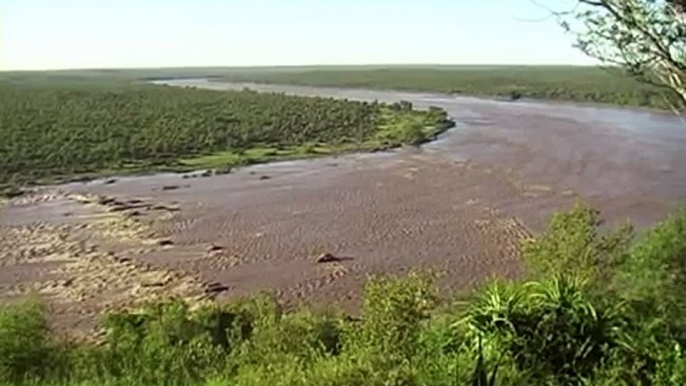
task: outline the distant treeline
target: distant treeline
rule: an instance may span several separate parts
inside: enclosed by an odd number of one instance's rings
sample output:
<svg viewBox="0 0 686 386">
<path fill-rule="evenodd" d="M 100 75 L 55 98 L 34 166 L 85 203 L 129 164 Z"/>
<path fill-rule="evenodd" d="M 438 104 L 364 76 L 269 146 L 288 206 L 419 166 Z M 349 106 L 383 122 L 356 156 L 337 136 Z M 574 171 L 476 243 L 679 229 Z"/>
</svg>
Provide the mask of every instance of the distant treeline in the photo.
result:
<svg viewBox="0 0 686 386">
<path fill-rule="evenodd" d="M 223 76 L 224 80 L 320 86 L 426 91 L 480 96 L 516 97 L 611 104 L 668 109 L 679 105 L 679 99 L 670 91 L 647 84 L 640 83 L 616 69 L 606 69 L 595 67 L 554 66 L 436 66 L 423 68 L 411 67 L 368 68 L 357 69 L 353 67 L 346 69 L 307 69 L 300 71 L 264 72 L 235 72 Z"/>
<path fill-rule="evenodd" d="M 41 78 L 75 82 L 86 80 L 111 81 L 140 81 L 175 78 L 187 78 L 202 77 L 225 80 L 322 86 L 349 87 L 426 91 L 470 95 L 507 97 L 518 96 L 530 98 L 599 103 L 670 109 L 674 106 L 682 107 L 678 97 L 669 90 L 639 82 L 615 68 L 575 66 L 505 66 L 413 65 L 370 65 L 366 66 L 294 66 L 260 67 L 215 67 L 140 69 L 101 69 L 39 72 L 16 72 L 0 73 L 0 81 L 4 80 L 22 83 L 29 79 Z"/>
</svg>

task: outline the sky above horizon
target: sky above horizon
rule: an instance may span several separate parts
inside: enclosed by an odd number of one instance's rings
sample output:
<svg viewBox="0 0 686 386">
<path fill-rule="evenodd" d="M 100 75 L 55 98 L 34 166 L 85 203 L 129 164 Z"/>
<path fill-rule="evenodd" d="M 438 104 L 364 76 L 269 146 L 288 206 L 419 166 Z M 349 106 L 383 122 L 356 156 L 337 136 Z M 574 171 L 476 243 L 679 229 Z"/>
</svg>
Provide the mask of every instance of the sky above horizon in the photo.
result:
<svg viewBox="0 0 686 386">
<path fill-rule="evenodd" d="M 595 63 L 571 46 L 573 41 L 552 19 L 545 20 L 549 13 L 533 0 L 426 0 L 422 1 L 388 0 L 60 0 L 0 0 L 0 70 L 26 70 L 84 68 L 301 65 L 352 64 L 591 64 Z M 568 9 L 570 0 L 538 0 L 538 4 L 554 9 Z"/>
</svg>

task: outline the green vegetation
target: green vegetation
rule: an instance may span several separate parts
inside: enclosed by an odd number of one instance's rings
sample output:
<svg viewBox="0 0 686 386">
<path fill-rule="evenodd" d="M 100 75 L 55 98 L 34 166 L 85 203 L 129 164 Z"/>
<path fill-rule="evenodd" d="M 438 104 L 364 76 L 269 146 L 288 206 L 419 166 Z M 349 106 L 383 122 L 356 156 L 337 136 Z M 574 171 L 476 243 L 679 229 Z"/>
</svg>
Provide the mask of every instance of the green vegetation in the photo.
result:
<svg viewBox="0 0 686 386">
<path fill-rule="evenodd" d="M 676 93 L 651 85 L 640 83 L 616 69 L 604 69 L 597 67 L 551 66 L 434 66 L 430 67 L 405 67 L 367 68 L 361 67 L 308 69 L 274 72 L 251 72 L 243 71 L 221 75 L 222 79 L 233 81 L 321 86 L 422 91 L 482 96 L 496 96 L 516 99 L 520 97 L 553 100 L 600 103 L 660 108 L 667 109 L 671 105 L 680 106 L 680 100 Z"/>
<path fill-rule="evenodd" d="M 186 170 L 190 168 L 216 167 L 223 168 L 278 159 L 328 154 L 359 149 L 389 148 L 404 143 L 417 143 L 449 127 L 451 123 L 443 110 L 415 111 L 406 104 L 393 106 L 375 103 L 257 93 L 252 91 L 228 92 L 133 84 L 111 80 L 96 82 L 83 78 L 69 80 L 26 77 L 0 81 L 0 167 L 0 184 L 16 185 L 77 175 L 107 174 L 151 170 Z"/>
<path fill-rule="evenodd" d="M 634 77 L 648 83 L 671 90 L 680 97 L 682 102 L 686 102 L 686 72 L 686 50 L 683 44 L 686 40 L 684 29 L 686 25 L 686 2 L 682 0 L 666 0 L 662 1 L 646 0 L 600 0 L 594 1 L 578 0 L 576 5 L 567 12 L 558 13 L 555 15 L 563 28 L 576 37 L 576 46 L 587 55 L 603 62 L 618 66 Z"/>
<path fill-rule="evenodd" d="M 599 213 L 582 205 L 552 217 L 548 230 L 521 247 L 528 274 L 521 281 L 488 283 L 468 296 L 440 296 L 429 276 L 374 277 L 366 285 L 359 319 L 337 311 L 284 310 L 268 293 L 224 304 L 189 305 L 174 299 L 161 300 L 141 309 L 109 314 L 103 322 L 99 342 L 72 342 L 50 330 L 46 310 L 37 299 L 0 307 L 0 385 L 283 385 L 312 386 L 585 385 L 686 385 L 686 297 L 686 208 L 638 236 L 629 226 L 608 230 L 600 227 Z M 161 170 L 227 169 L 244 164 L 418 144 L 435 136 L 450 125 L 443 110 L 416 111 L 406 102 L 390 105 L 258 93 L 193 90 L 138 84 L 131 81 L 161 77 L 212 75 L 231 80 L 411 90 L 600 102 L 665 108 L 675 96 L 614 73 L 594 68 L 546 67 L 395 67 L 377 68 L 202 69 L 63 72 L 45 75 L 3 74 L 0 78 L 0 185 L 9 196 L 22 193 L 16 186 L 77 176 Z"/>
<path fill-rule="evenodd" d="M 566 101 L 587 102 L 668 109 L 673 106 L 682 107 L 681 101 L 677 94 L 665 88 L 639 82 L 618 68 L 585 67 L 581 66 L 504 66 L 410 65 L 371 66 L 313 66 L 177 68 L 143 69 L 50 71 L 41 73 L 17 72 L 0 73 L 0 82 L 22 84 L 40 81 L 59 81 L 64 83 L 107 82 L 141 82 L 151 80 L 177 78 L 207 78 L 224 81 L 291 84 L 302 85 L 437 92 L 441 93 L 512 98 L 520 97 Z"/>
<path fill-rule="evenodd" d="M 686 300 L 682 295 L 686 273 L 686 211 L 679 212 L 638 237 L 628 227 L 607 231 L 600 230 L 598 213 L 585 206 L 554 216 L 548 230 L 524 246 L 524 260 L 533 265 L 545 264 L 551 271 L 530 270 L 530 276 L 524 281 L 489 283 L 469 297 L 440 297 L 429 276 L 414 274 L 404 277 L 371 278 L 365 289 L 360 318 L 349 317 L 335 311 L 284 310 L 266 293 L 224 305 L 210 303 L 194 308 L 174 299 L 154 303 L 139 311 L 111 314 L 105 319 L 102 343 L 67 343 L 48 330 L 44 312 L 35 302 L 6 306 L 0 310 L 0 383 L 72 385 L 339 385 L 344 386 L 405 385 L 683 385 L 686 380 L 686 357 L 682 348 L 686 342 Z"/>
</svg>

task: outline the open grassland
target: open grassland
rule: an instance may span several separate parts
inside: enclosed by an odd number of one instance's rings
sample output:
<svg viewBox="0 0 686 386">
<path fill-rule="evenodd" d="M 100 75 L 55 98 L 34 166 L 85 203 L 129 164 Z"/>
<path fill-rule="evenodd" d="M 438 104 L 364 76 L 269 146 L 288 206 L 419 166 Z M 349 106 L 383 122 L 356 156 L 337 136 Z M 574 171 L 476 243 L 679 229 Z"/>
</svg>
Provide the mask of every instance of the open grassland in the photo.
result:
<svg viewBox="0 0 686 386">
<path fill-rule="evenodd" d="M 404 144 L 418 144 L 452 125 L 443 110 L 415 111 L 408 103 L 393 105 L 258 93 L 250 91 L 221 92 L 148 85 L 136 85 L 112 79 L 97 82 L 80 78 L 76 80 L 30 78 L 24 81 L 6 80 L 0 83 L 0 184 L 15 185 L 78 176 L 161 170 L 178 170 L 216 168 L 226 171 L 235 166 L 267 161 L 357 150 L 384 149 Z"/>
<path fill-rule="evenodd" d="M 677 213 L 643 235 L 635 236 L 629 227 L 600 231 L 598 213 L 582 206 L 554 216 L 547 231 L 524 244 L 522 252 L 530 270 L 526 281 L 491 283 L 469 295 L 440 297 L 428 276 L 413 274 L 406 277 L 372 278 L 366 286 L 360 317 L 349 317 L 338 311 L 283 310 L 267 293 L 222 305 L 211 303 L 191 305 L 173 299 L 151 303 L 142 309 L 109 314 L 102 324 L 102 334 L 93 341 L 71 343 L 51 333 L 41 303 L 32 302 L 0 307 L 0 383 L 18 385 L 303 385 L 406 385 L 683 385 L 686 380 L 686 358 L 682 352 L 686 331 L 686 304 L 681 293 L 686 275 L 682 262 L 686 247 L 686 212 Z"/>
</svg>

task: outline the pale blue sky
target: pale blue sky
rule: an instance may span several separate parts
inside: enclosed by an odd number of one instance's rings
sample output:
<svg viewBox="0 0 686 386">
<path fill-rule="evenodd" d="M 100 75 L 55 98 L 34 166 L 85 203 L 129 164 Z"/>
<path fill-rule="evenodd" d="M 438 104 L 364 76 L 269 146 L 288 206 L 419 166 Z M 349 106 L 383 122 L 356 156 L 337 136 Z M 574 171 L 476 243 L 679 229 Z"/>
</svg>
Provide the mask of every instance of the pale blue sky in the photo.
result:
<svg viewBox="0 0 686 386">
<path fill-rule="evenodd" d="M 0 0 L 0 70 L 29 69 L 131 67 L 282 65 L 317 64 L 588 64 L 593 62 L 571 47 L 572 38 L 563 33 L 553 20 L 529 21 L 544 18 L 548 12 L 526 0 L 238 0 Z M 565 6 L 565 0 L 537 0 L 551 7 Z"/>
</svg>

